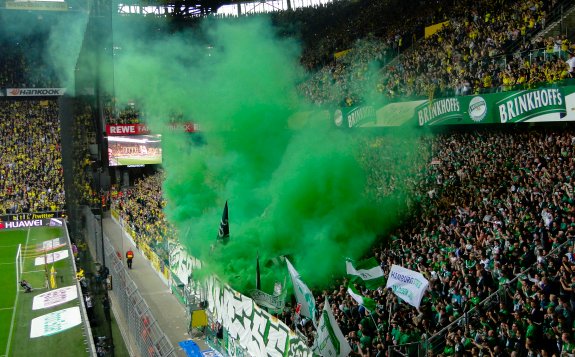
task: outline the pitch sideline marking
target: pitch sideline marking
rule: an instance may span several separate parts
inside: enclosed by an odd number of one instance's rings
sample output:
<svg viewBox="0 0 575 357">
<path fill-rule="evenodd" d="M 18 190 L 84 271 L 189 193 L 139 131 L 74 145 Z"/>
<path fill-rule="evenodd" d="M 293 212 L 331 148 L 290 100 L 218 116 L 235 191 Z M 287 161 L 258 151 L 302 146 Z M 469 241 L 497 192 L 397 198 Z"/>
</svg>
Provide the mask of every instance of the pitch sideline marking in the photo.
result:
<svg viewBox="0 0 575 357">
<path fill-rule="evenodd" d="M 10 349 L 12 336 L 14 327 L 14 324 L 17 307 L 19 295 L 21 290 L 17 287 L 15 302 L 13 309 L 14 309 L 13 312 L 11 320 L 11 324 L 8 339 L 5 356 L 9 356 Z M 29 227 L 27 231 L 26 242 L 26 246 L 27 246 L 29 239 L 31 230 Z M 23 265 L 24 261 L 22 261 Z"/>
</svg>

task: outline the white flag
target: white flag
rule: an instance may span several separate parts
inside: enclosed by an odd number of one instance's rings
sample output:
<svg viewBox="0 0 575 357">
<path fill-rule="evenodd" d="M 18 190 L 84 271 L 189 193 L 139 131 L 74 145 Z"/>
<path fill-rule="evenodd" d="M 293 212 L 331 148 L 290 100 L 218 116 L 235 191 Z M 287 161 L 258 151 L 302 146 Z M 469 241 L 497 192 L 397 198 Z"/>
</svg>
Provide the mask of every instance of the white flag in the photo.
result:
<svg viewBox="0 0 575 357">
<path fill-rule="evenodd" d="M 294 293 L 295 293 L 297 302 L 301 305 L 301 315 L 305 316 L 311 319 L 315 326 L 315 313 L 316 309 L 315 304 L 315 300 L 311 291 L 301 279 L 299 273 L 295 269 L 287 258 L 285 260 L 289 271 L 294 288 Z"/>
<path fill-rule="evenodd" d="M 423 296 L 429 284 L 428 280 L 420 273 L 394 264 L 392 267 L 387 281 L 386 288 L 391 288 L 394 293 L 401 299 L 414 307 L 419 308 Z"/>
<path fill-rule="evenodd" d="M 385 283 L 384 273 L 381 267 L 375 258 L 371 258 L 366 260 L 354 263 L 349 260 L 346 261 L 346 270 L 347 274 L 353 278 L 357 278 L 361 279 L 366 287 L 371 290 L 377 290 L 379 287 L 384 285 Z"/>
<path fill-rule="evenodd" d="M 327 298 L 326 298 L 323 311 L 318 323 L 317 334 L 315 345 L 315 352 L 323 357 L 341 357 L 348 356 L 351 352 L 351 348 L 340 329 L 334 317 Z"/>
</svg>

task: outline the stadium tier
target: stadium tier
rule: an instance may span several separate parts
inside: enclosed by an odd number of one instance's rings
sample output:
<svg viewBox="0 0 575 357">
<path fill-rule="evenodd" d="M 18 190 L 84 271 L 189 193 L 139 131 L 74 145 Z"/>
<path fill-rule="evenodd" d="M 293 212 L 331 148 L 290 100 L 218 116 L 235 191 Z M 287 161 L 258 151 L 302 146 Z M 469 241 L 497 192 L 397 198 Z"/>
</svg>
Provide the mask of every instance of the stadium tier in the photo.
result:
<svg viewBox="0 0 575 357">
<path fill-rule="evenodd" d="M 160 303 L 148 304 L 136 285 L 139 267 L 148 263 L 161 279 L 156 293 L 180 300 L 189 330 L 177 337 L 207 346 L 204 355 L 299 356 L 575 356 L 575 32 L 575 7 L 572 2 L 537 0 L 389 1 L 361 0 L 327 3 L 265 15 L 213 16 L 190 16 L 188 5 L 166 4 L 162 14 L 146 10 L 155 4 L 97 4 L 80 10 L 65 1 L 48 14 L 45 8 L 19 12 L 7 1 L 0 14 L 0 140 L 0 262 L 4 267 L 0 279 L 7 292 L 0 297 L 0 356 L 62 355 L 103 357 L 116 355 L 183 356 L 186 348 L 163 331 Z"/>
</svg>

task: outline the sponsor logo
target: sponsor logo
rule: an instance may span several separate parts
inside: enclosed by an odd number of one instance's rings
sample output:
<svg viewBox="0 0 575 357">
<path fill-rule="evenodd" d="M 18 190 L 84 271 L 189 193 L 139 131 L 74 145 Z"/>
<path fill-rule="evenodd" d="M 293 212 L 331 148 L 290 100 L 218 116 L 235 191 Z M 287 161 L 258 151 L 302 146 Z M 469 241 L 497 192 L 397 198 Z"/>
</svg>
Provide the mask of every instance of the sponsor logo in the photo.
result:
<svg viewBox="0 0 575 357">
<path fill-rule="evenodd" d="M 533 91 L 522 91 L 497 103 L 501 123 L 514 122 L 530 119 L 535 116 L 555 112 L 565 112 L 564 101 L 560 90 L 556 88 L 547 88 Z"/>
<path fill-rule="evenodd" d="M 54 218 L 50 218 L 49 226 L 62 226 L 63 224 L 63 223 L 61 219 Z"/>
<path fill-rule="evenodd" d="M 469 108 L 468 110 L 470 118 L 475 122 L 479 122 L 483 120 L 486 116 L 487 112 L 487 104 L 485 100 L 479 96 L 475 96 L 477 97 L 472 98 L 469 104 Z"/>
<path fill-rule="evenodd" d="M 60 238 L 56 238 L 51 240 L 45 241 L 41 244 L 38 244 L 35 250 L 38 252 L 44 252 L 59 248 L 65 246 L 65 244 L 64 243 L 60 241 Z"/>
<path fill-rule="evenodd" d="M 355 127 L 361 125 L 364 121 L 375 120 L 376 116 L 374 108 L 370 106 L 360 107 L 356 108 L 347 114 L 347 120 L 349 128 Z"/>
<path fill-rule="evenodd" d="M 60 96 L 64 94 L 65 90 L 64 88 L 7 88 L 7 96 Z"/>
<path fill-rule="evenodd" d="M 6 1 L 6 9 L 25 10 L 33 10 L 56 11 L 68 11 L 68 6 L 66 2 L 59 2 L 29 1 L 31 2 L 25 1 Z"/>
<path fill-rule="evenodd" d="M 151 132 L 146 125 L 142 124 L 118 124 L 114 125 L 107 125 L 107 131 L 108 135 L 130 135 L 147 134 Z"/>
<path fill-rule="evenodd" d="M 168 128 L 174 131 L 179 131 L 183 129 L 185 132 L 192 133 L 199 131 L 199 126 L 197 123 L 189 122 L 180 123 L 176 122 L 173 122 L 169 123 Z"/>
<path fill-rule="evenodd" d="M 4 229 L 5 227 L 4 222 L 1 222 L 0 220 L 0 229 Z"/>
<path fill-rule="evenodd" d="M 448 98 L 436 100 L 431 103 L 425 105 L 418 110 L 417 114 L 420 127 L 427 123 L 435 120 L 436 118 L 441 117 L 447 118 L 460 115 L 460 109 L 459 100 L 456 98 Z"/>
<path fill-rule="evenodd" d="M 45 264 L 49 264 L 68 258 L 69 255 L 68 250 L 62 250 L 55 252 L 51 253 L 41 256 L 35 258 L 34 263 L 35 261 L 35 266 L 40 266 Z"/>
<path fill-rule="evenodd" d="M 73 307 L 57 311 L 32 319 L 30 330 L 30 338 L 35 338 L 43 336 L 48 336 L 56 334 L 81 324 L 82 320 L 79 306 Z"/>
<path fill-rule="evenodd" d="M 4 222 L 4 228 L 8 229 L 9 228 L 13 228 L 34 227 L 39 227 L 43 226 L 43 222 L 40 218 L 36 220 L 15 221 L 12 221 Z"/>
<path fill-rule="evenodd" d="M 0 216 L 0 220 L 9 221 L 20 221 L 29 220 L 44 219 L 48 219 L 62 217 L 62 212 L 47 212 L 43 213 L 22 213 L 3 216 Z"/>
</svg>

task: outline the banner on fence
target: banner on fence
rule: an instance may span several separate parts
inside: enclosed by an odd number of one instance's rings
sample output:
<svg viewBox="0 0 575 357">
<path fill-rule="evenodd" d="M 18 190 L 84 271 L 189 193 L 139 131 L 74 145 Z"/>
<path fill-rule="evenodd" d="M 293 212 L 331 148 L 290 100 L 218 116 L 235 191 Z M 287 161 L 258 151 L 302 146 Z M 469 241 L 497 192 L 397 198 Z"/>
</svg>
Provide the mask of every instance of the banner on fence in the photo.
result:
<svg viewBox="0 0 575 357">
<path fill-rule="evenodd" d="M 236 355 L 237 351 L 246 351 L 248 356 L 293 356 L 304 357 L 313 355 L 307 344 L 284 323 L 261 308 L 250 298 L 241 294 L 220 282 L 214 276 L 207 280 L 207 288 L 208 312 L 217 321 L 221 323 L 224 329 L 224 343 L 229 355 Z"/>
<path fill-rule="evenodd" d="M 0 221 L 21 221 L 26 220 L 49 219 L 57 219 L 63 217 L 63 211 L 54 211 L 52 212 L 46 212 L 24 213 L 12 214 L 4 215 L 0 216 Z M 62 225 L 61 223 L 60 221 L 60 225 Z"/>
<path fill-rule="evenodd" d="M 256 289 L 254 289 L 249 292 L 249 296 L 252 298 L 255 303 L 261 307 L 277 310 L 283 310 L 285 303 L 285 296 L 276 295 L 272 295 L 268 294 L 263 291 Z"/>
</svg>

